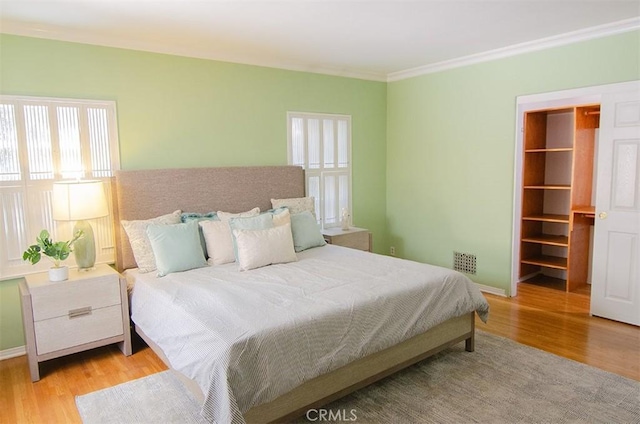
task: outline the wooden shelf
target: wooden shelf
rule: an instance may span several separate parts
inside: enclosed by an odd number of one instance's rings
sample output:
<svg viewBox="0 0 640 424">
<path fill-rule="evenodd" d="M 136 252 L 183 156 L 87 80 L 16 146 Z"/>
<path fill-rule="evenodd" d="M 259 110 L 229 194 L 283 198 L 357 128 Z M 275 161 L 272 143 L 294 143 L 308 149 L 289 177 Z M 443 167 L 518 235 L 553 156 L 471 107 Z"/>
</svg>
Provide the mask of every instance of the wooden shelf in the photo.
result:
<svg viewBox="0 0 640 424">
<path fill-rule="evenodd" d="M 548 185 L 528 185 L 523 187 L 526 189 L 536 189 L 555 190 L 570 190 L 572 186 L 568 185 L 552 185 L 546 184 Z"/>
<path fill-rule="evenodd" d="M 526 216 L 522 218 L 523 220 L 536 221 L 549 222 L 564 223 L 569 224 L 569 215 L 545 214 L 539 215 L 532 215 Z"/>
<path fill-rule="evenodd" d="M 536 256 L 522 259 L 521 262 L 528 264 L 541 266 L 549 268 L 565 270 L 567 269 L 567 258 L 545 255 Z"/>
<path fill-rule="evenodd" d="M 555 246 L 568 247 L 569 239 L 568 241 L 568 236 L 557 235 L 541 234 L 531 236 L 523 237 L 522 240 L 523 242 L 536 243 Z"/>
<path fill-rule="evenodd" d="M 558 290 L 565 291 L 566 289 L 566 281 L 567 280 L 548 276 L 541 274 L 539 274 L 520 282 L 523 283 L 532 284 Z"/>
<path fill-rule="evenodd" d="M 595 207 L 593 206 L 574 206 L 572 209 L 572 213 L 589 214 L 595 214 Z"/>
<path fill-rule="evenodd" d="M 559 152 L 572 152 L 574 148 L 570 147 L 565 147 L 567 148 L 547 148 L 531 149 L 527 149 L 526 148 L 525 153 L 538 153 Z"/>
</svg>

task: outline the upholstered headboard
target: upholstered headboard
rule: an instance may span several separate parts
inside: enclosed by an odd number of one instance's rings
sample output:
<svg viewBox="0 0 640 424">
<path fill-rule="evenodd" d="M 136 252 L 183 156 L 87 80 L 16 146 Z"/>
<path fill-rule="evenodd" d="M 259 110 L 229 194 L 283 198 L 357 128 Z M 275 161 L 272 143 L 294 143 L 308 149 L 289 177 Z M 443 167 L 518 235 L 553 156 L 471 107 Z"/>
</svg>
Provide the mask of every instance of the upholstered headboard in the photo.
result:
<svg viewBox="0 0 640 424">
<path fill-rule="evenodd" d="M 271 209 L 271 198 L 284 198 L 303 197 L 305 193 L 304 171 L 301 167 L 289 166 L 265 166 L 263 167 L 239 167 L 168 169 L 116 171 L 112 189 L 114 206 L 116 253 L 116 266 L 119 271 L 136 266 L 127 236 L 120 224 L 120 220 L 131 220 L 148 219 L 172 212 L 179 209 L 185 212 L 197 212 L 202 213 L 217 211 L 239 212 L 249 210 L 257 206 L 261 211 Z"/>
</svg>

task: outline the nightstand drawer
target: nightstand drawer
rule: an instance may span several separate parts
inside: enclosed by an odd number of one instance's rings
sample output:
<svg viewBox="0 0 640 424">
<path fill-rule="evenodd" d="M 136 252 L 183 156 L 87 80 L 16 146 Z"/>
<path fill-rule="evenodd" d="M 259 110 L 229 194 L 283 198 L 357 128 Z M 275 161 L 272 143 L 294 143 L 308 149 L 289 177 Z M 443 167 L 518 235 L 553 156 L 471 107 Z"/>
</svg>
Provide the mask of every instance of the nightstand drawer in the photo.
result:
<svg viewBox="0 0 640 424">
<path fill-rule="evenodd" d="M 33 317 L 35 322 L 58 317 L 67 317 L 69 311 L 89 307 L 95 310 L 105 307 L 121 304 L 119 280 L 117 275 L 107 275 L 89 279 L 76 281 L 66 281 L 58 283 L 52 283 L 31 290 L 33 309 Z"/>
<path fill-rule="evenodd" d="M 80 308 L 65 315 L 50 319 L 34 322 L 35 329 L 37 354 L 42 355 L 48 353 L 123 334 L 122 310 L 120 304 L 108 307 L 90 310 Z"/>
</svg>

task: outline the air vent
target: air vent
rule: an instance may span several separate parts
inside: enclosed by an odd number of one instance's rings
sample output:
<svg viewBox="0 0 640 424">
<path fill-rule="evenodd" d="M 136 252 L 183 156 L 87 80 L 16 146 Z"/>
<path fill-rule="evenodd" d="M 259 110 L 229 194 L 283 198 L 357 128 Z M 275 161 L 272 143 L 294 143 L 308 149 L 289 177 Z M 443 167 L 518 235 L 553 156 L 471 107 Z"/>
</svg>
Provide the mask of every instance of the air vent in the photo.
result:
<svg viewBox="0 0 640 424">
<path fill-rule="evenodd" d="M 464 253 L 456 252 L 454 251 L 453 269 L 457 271 L 469 274 L 476 274 L 476 255 Z"/>
</svg>

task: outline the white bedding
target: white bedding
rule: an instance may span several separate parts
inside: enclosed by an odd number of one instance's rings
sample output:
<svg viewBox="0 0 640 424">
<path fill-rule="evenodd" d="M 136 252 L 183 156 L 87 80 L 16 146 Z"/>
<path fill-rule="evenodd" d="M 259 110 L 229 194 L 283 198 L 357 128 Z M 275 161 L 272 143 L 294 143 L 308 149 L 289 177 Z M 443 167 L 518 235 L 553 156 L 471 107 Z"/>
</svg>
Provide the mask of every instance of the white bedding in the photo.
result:
<svg viewBox="0 0 640 424">
<path fill-rule="evenodd" d="M 488 304 L 477 288 L 462 274 L 443 268 L 330 245 L 298 253 L 299 261 L 241 272 L 235 263 L 172 274 L 161 278 L 131 270 L 126 272 L 127 278 L 135 284 L 131 298 L 132 319 L 165 353 L 174 369 L 197 381 L 205 396 L 202 413 L 205 418 L 216 423 L 243 423 L 242 414 L 252 407 L 272 400 L 308 380 L 342 366 L 356 359 L 397 344 L 454 317 L 476 310 L 482 320 L 486 320 Z"/>
</svg>

